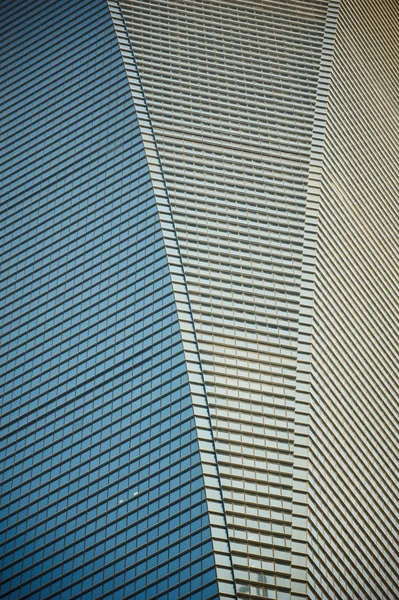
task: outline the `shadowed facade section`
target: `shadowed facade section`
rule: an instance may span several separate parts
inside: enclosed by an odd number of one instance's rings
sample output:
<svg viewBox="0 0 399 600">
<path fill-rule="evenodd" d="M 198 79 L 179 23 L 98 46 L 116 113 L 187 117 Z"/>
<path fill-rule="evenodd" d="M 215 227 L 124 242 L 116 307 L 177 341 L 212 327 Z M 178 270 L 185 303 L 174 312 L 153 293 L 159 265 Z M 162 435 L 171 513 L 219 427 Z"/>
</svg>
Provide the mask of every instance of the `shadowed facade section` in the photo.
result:
<svg viewBox="0 0 399 600">
<path fill-rule="evenodd" d="M 170 269 L 145 149 L 122 59 L 107 4 L 96 0 L 88 2 L 49 3 L 29 2 L 2 4 L 3 67 L 5 98 L 3 106 L 2 142 L 7 158 L 2 167 L 5 182 L 2 207 L 3 275 L 1 286 L 3 311 L 1 468 L 2 476 L 1 598 L 45 598 L 218 598 L 214 555 L 192 397 Z"/>
</svg>

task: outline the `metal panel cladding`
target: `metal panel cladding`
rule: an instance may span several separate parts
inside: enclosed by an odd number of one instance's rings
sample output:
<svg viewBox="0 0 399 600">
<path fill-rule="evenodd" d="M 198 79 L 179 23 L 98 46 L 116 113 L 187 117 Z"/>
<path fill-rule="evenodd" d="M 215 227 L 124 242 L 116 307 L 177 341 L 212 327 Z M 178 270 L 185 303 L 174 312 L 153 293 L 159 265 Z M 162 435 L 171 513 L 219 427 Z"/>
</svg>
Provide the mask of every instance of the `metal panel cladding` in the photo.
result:
<svg viewBox="0 0 399 600">
<path fill-rule="evenodd" d="M 399 7 L 397 1 L 341 0 L 336 37 L 326 122 L 316 261 L 316 277 L 314 311 L 312 418 L 310 505 L 311 598 L 367 598 L 375 600 L 393 600 L 399 597 L 398 505 L 399 489 L 398 472 L 399 438 L 398 432 L 399 366 L 399 246 L 398 242 L 399 206 L 399 84 L 398 73 Z"/>
</svg>

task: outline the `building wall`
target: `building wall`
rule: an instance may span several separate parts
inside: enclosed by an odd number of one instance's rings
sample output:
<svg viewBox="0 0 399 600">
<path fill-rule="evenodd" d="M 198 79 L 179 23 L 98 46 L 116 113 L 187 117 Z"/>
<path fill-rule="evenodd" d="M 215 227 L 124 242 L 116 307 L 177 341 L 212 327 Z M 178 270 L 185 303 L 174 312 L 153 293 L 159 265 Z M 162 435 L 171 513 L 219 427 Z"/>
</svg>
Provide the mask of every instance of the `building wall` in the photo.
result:
<svg viewBox="0 0 399 600">
<path fill-rule="evenodd" d="M 239 597 L 287 598 L 306 593 L 306 583 L 292 581 L 292 547 L 295 398 L 297 391 L 298 333 L 310 158 L 314 136 L 315 108 L 328 2 L 179 1 L 153 2 L 122 0 L 121 6 L 134 50 L 149 110 L 171 205 L 194 319 L 211 416 Z M 296 520 L 304 527 L 303 515 Z M 298 466 L 308 459 L 300 457 Z"/>
<path fill-rule="evenodd" d="M 399 384 L 397 368 L 399 361 L 398 276 L 398 224 L 399 158 L 398 61 L 399 9 L 396 1 L 341 0 L 335 41 L 333 66 L 327 110 L 317 243 L 314 318 L 311 441 L 311 479 L 309 492 L 311 572 L 311 598 L 354 598 L 393 599 L 399 597 L 398 562 L 398 410 Z"/>
<path fill-rule="evenodd" d="M 98 0 L 43 3 L 32 1 L 2 3 L 2 157 L 2 282 L 2 399 L 1 598 L 47 598 L 136 598 L 219 598 L 209 517 L 192 395 L 170 266 L 143 139 L 107 3 Z"/>
<path fill-rule="evenodd" d="M 1 445 L 2 475 L 1 598 L 211 599 L 343 599 L 394 600 L 399 596 L 398 567 L 398 258 L 398 78 L 397 71 L 398 8 L 396 0 L 102 0 L 43 3 L 2 2 L 2 56 L 4 181 L 1 225 L 4 258 L 1 285 L 4 334 L 0 353 L 3 391 Z"/>
</svg>

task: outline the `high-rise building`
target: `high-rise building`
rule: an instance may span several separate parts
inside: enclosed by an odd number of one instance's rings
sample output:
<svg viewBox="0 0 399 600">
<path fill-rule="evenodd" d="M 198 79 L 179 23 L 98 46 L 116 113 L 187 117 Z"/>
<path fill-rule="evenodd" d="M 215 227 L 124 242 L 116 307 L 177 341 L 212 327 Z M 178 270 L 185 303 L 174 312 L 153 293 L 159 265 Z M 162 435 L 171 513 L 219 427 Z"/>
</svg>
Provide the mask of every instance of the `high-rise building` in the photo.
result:
<svg viewBox="0 0 399 600">
<path fill-rule="evenodd" d="M 0 598 L 24 600 L 208 600 L 215 599 L 336 600 L 396 600 L 399 596 L 399 410 L 399 282 L 399 5 L 397 0 L 5 0 L 1 3 L 2 291 L 1 568 Z"/>
</svg>

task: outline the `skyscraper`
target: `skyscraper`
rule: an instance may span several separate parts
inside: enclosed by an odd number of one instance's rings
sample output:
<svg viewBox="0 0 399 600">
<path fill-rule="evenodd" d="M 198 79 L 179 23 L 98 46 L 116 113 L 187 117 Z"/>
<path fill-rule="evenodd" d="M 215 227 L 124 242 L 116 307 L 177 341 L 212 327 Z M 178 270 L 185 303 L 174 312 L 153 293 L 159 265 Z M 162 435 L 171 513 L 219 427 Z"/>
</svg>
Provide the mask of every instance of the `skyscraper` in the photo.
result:
<svg viewBox="0 0 399 600">
<path fill-rule="evenodd" d="M 2 598 L 105 599 L 390 599 L 398 598 L 398 393 L 399 335 L 398 312 L 398 60 L 399 6 L 394 0 L 71 0 L 6 0 L 1 4 L 2 24 L 3 273 L 2 418 Z"/>
</svg>

